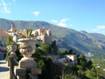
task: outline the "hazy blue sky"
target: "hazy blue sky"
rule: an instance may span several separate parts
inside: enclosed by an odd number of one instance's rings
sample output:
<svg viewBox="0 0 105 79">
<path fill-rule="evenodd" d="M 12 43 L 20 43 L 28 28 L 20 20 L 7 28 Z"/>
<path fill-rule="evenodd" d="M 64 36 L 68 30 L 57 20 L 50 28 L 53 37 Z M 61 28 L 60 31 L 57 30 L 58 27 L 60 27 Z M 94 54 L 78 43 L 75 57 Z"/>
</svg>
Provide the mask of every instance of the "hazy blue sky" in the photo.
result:
<svg viewBox="0 0 105 79">
<path fill-rule="evenodd" d="M 105 0 L 0 0 L 0 18 L 4 18 L 14 20 L 40 20 L 49 22 L 54 24 L 61 25 L 63 27 L 71 28 L 77 30 L 84 30 L 90 32 L 99 32 L 105 34 Z"/>
</svg>

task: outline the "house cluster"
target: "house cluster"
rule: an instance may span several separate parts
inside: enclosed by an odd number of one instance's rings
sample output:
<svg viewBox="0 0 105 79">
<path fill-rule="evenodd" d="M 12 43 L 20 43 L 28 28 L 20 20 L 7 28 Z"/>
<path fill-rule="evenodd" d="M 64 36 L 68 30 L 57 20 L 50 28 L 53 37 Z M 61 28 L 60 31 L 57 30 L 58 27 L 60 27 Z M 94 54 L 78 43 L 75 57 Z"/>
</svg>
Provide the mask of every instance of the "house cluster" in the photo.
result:
<svg viewBox="0 0 105 79">
<path fill-rule="evenodd" d="M 42 28 L 38 28 L 40 29 L 36 29 L 32 31 L 31 35 L 33 35 L 34 36 L 36 40 L 41 41 L 44 43 L 50 44 L 52 41 L 52 35 L 50 30 L 48 29 Z M 14 24 L 11 24 L 11 28 L 8 30 L 8 34 L 13 37 L 13 41 L 16 42 L 19 37 L 19 36 L 21 33 L 17 31 L 17 30 Z M 23 30 L 26 31 L 26 30 L 27 29 Z M 22 32 L 23 32 L 23 31 L 22 30 Z"/>
<path fill-rule="evenodd" d="M 77 59 L 76 54 L 67 54 L 69 55 L 65 55 L 64 57 L 57 59 L 57 62 L 63 63 L 67 63 L 71 65 L 73 65 L 77 63 L 77 61 L 76 57 Z"/>
<path fill-rule="evenodd" d="M 51 44 L 52 40 L 52 35 L 51 30 L 43 28 L 38 28 L 40 29 L 36 29 L 31 32 L 32 36 L 34 36 L 34 38 L 36 39 L 36 43 L 38 41 L 40 41 L 44 43 Z M 21 33 L 19 33 L 25 31 L 23 30 L 21 31 L 17 30 L 16 26 L 15 26 L 12 22 L 11 27 L 7 32 L 7 34 L 5 33 L 7 37 L 9 35 L 13 37 L 13 41 L 16 42 L 17 42 L 18 39 Z M 76 55 L 74 54 L 69 54 L 65 56 L 66 57 L 60 58 L 57 60 L 60 62 L 64 62 L 64 63 L 68 62 L 72 63 L 71 62 L 73 63 L 76 59 Z M 25 30 L 26 30 L 26 29 L 25 28 Z"/>
</svg>

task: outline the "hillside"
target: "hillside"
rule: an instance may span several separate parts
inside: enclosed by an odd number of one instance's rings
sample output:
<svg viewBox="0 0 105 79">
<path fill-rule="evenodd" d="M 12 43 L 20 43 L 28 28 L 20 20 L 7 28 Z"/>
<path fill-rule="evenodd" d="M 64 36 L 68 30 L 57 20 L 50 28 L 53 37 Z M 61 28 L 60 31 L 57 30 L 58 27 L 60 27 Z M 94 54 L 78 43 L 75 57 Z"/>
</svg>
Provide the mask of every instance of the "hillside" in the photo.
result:
<svg viewBox="0 0 105 79">
<path fill-rule="evenodd" d="M 104 50 L 105 52 L 105 36 L 101 34 L 95 33 L 81 32 L 71 29 L 69 29 L 57 26 L 43 21 L 15 21 L 3 19 L 0 19 L 0 28 L 4 29 L 6 30 L 10 28 L 12 22 L 13 23 L 14 23 L 17 28 L 19 29 L 30 28 L 34 29 L 43 27 L 48 28 L 52 31 L 53 39 L 53 40 L 56 39 L 57 41 L 57 43 L 60 48 L 64 48 L 71 49 L 71 48 L 79 52 L 81 52 L 87 54 L 89 52 L 93 54 L 102 55 L 104 55 L 105 54 Z"/>
</svg>

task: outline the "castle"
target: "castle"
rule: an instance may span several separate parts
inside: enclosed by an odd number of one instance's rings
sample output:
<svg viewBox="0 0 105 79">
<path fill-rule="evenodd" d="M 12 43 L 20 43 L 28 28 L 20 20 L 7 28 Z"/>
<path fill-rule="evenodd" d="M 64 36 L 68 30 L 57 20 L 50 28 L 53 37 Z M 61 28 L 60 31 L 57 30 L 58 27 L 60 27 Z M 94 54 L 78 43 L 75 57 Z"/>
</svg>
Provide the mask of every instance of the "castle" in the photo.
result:
<svg viewBox="0 0 105 79">
<path fill-rule="evenodd" d="M 52 35 L 50 30 L 49 29 L 41 28 L 39 29 L 35 29 L 37 30 L 32 31 L 32 35 L 34 35 L 38 41 L 39 40 L 40 40 L 44 43 L 51 44 L 52 40 Z"/>
<path fill-rule="evenodd" d="M 32 31 L 31 35 L 35 37 L 35 39 L 41 41 L 43 43 L 51 44 L 52 40 L 52 35 L 50 30 L 48 29 L 42 28 L 38 28 L 40 29 L 36 29 Z M 11 24 L 11 27 L 9 31 L 8 29 L 8 34 L 12 36 L 13 38 L 14 36 L 13 41 L 16 42 L 17 41 L 19 34 L 19 33 L 16 29 L 15 25 L 13 24 Z M 25 30 L 26 30 L 26 29 L 25 28 Z"/>
</svg>

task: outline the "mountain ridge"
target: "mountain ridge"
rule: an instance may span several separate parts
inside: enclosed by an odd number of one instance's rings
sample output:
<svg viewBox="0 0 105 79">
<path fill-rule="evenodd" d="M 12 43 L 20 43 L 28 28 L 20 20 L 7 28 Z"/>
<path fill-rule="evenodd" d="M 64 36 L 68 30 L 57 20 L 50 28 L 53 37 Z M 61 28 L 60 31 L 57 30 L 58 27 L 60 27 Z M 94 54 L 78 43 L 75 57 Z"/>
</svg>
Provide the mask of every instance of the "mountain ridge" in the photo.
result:
<svg viewBox="0 0 105 79">
<path fill-rule="evenodd" d="M 87 53 L 89 52 L 100 55 L 101 53 L 103 56 L 105 49 L 105 35 L 97 33 L 90 33 L 83 31 L 78 31 L 71 29 L 66 28 L 55 25 L 44 21 L 25 21 L 13 20 L 3 19 L 4 18 L 0 19 L 0 28 L 5 29 L 3 30 L 8 30 L 13 22 L 18 29 L 30 28 L 34 29 L 41 28 L 43 27 L 51 30 L 52 32 L 53 40 L 57 40 L 57 43 L 60 48 L 64 48 L 71 49 L 71 48 L 77 50 L 75 51 L 79 51 L 83 53 Z"/>
</svg>

